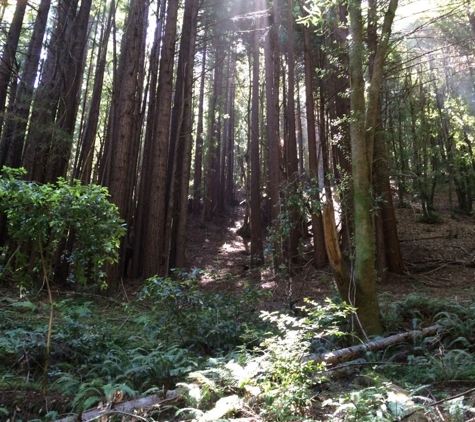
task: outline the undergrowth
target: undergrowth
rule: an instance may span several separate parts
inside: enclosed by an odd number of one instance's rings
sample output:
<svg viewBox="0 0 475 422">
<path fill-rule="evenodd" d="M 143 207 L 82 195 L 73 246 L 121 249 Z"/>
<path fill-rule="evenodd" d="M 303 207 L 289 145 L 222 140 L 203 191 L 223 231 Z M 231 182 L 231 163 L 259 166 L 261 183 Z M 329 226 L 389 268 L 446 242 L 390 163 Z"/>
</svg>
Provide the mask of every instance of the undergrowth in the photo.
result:
<svg viewBox="0 0 475 422">
<path fill-rule="evenodd" d="M 65 400 L 48 403 L 48 412 L 19 412 L 1 399 L 0 404 L 0 419 L 45 421 L 57 419 L 68 412 L 77 413 L 101 403 L 107 403 L 118 392 L 127 400 L 151 394 L 163 396 L 172 389 L 184 400 L 181 404 L 143 412 L 141 420 L 225 420 L 249 417 L 264 421 L 308 420 L 357 421 L 395 421 L 399 420 L 464 421 L 474 417 L 473 389 L 475 382 L 475 304 L 458 304 L 417 296 L 409 296 L 401 302 L 382 302 L 383 316 L 388 332 L 399 332 L 437 324 L 436 334 L 423 338 L 416 335 L 409 341 L 371 353 L 363 353 L 358 359 L 335 366 L 307 358 L 340 348 L 354 339 L 343 331 L 350 308 L 341 305 L 309 302 L 295 314 L 285 312 L 259 313 L 260 302 L 265 299 L 257 289 L 249 286 L 240 293 L 205 293 L 198 288 L 198 271 L 172 278 L 153 278 L 147 281 L 137 298 L 125 304 L 119 304 L 112 300 L 76 296 L 54 299 L 55 318 L 48 375 L 49 393 Z M 15 391 L 28 397 L 32 389 L 40 390 L 50 304 L 42 296 L 23 293 L 17 299 L 12 292 L 0 300 L 2 317 L 0 321 L 0 393 Z"/>
</svg>

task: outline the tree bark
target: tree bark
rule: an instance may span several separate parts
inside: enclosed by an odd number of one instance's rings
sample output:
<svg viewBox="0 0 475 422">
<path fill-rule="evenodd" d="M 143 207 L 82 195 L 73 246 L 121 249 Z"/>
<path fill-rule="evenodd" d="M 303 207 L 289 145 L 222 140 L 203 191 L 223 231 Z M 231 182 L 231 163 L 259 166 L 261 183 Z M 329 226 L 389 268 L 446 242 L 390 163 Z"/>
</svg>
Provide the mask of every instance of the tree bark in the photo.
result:
<svg viewBox="0 0 475 422">
<path fill-rule="evenodd" d="M 46 29 L 51 0 L 41 0 L 35 22 L 32 35 L 19 84 L 15 101 L 7 118 L 5 123 L 5 127 L 2 134 L 2 142 L 0 150 L 0 168 L 4 165 L 12 167 L 20 167 L 23 157 L 23 150 L 25 135 L 27 129 L 30 109 L 33 97 L 34 86 L 37 74 L 43 44 L 43 40 Z"/>
<path fill-rule="evenodd" d="M 361 10 L 361 0 L 351 0 L 349 4 L 351 41 L 350 46 L 350 83 L 351 117 L 350 128 L 354 199 L 355 225 L 355 280 L 355 296 L 350 298 L 350 304 L 357 307 L 357 324 L 356 329 L 369 335 L 377 335 L 382 333 L 383 329 L 380 318 L 376 290 L 374 231 L 371 213 L 372 204 L 371 187 L 371 173 L 372 149 L 367 143 L 365 135 L 366 126 L 364 117 L 365 109 L 365 84 L 363 74 L 363 56 L 364 52 L 363 35 L 363 22 Z"/>
<path fill-rule="evenodd" d="M 183 21 L 183 29 L 180 46 L 179 59 L 177 70 L 177 81 L 175 89 L 175 101 L 172 114 L 170 152 L 168 168 L 169 174 L 168 183 L 169 187 L 167 217 L 167 222 L 165 232 L 165 244 L 167 259 L 165 266 L 167 271 L 173 268 L 184 268 L 186 260 L 186 227 L 188 211 L 188 194 L 191 164 L 192 137 L 193 119 L 192 113 L 193 75 L 197 22 L 198 0 L 186 0 Z"/>
<path fill-rule="evenodd" d="M 279 135 L 279 72 L 280 64 L 278 48 L 278 40 L 279 20 L 278 16 L 279 6 L 279 0 L 274 0 L 273 5 L 268 21 L 270 27 L 265 40 L 265 72 L 266 102 L 268 153 L 268 188 L 267 192 L 269 199 L 269 214 L 273 230 L 278 232 L 279 228 L 278 217 L 280 213 L 280 189 L 281 177 L 282 157 Z M 273 256 L 274 268 L 277 272 L 282 261 L 282 255 L 277 241 L 273 245 L 274 251 Z"/>
<path fill-rule="evenodd" d="M 5 113 L 5 107 L 10 83 L 16 72 L 14 68 L 16 54 L 21 33 L 22 26 L 27 4 L 27 0 L 17 0 L 16 6 L 13 18 L 9 28 L 7 39 L 3 50 L 0 62 L 0 133 L 2 130 Z"/>
<path fill-rule="evenodd" d="M 63 36 L 68 40 L 64 48 L 64 60 L 61 64 L 61 71 L 62 84 L 59 96 L 57 117 L 55 121 L 55 125 L 58 129 L 53 134 L 50 148 L 55 156 L 54 164 L 47 169 L 46 176 L 46 180 L 53 181 L 60 177 L 65 177 L 67 171 L 73 145 L 73 138 L 80 99 L 81 88 L 87 48 L 87 37 L 89 33 L 89 20 L 92 4 L 92 0 L 82 0 L 79 8 L 72 18 Z"/>
<path fill-rule="evenodd" d="M 204 110 L 204 94 L 206 79 L 205 81 L 205 76 L 207 53 L 207 31 L 204 32 L 204 41 L 202 53 L 202 61 L 200 79 L 200 91 L 199 96 L 197 130 L 195 146 L 194 177 L 193 175 L 193 212 L 198 213 L 201 207 L 202 193 L 203 190 L 202 181 L 203 151 L 203 122 L 204 118 L 203 114 Z"/>
<path fill-rule="evenodd" d="M 314 93 L 313 82 L 313 69 L 312 60 L 310 52 L 310 31 L 308 27 L 304 27 L 304 41 L 305 45 L 304 56 L 305 86 L 307 122 L 308 151 L 309 163 L 309 182 L 311 186 L 311 190 L 313 194 L 311 198 L 312 204 L 320 205 L 319 185 L 318 176 L 318 154 L 316 138 L 315 110 L 313 94 Z M 313 259 L 314 257 L 314 265 L 319 268 L 326 264 L 327 260 L 323 227 L 322 211 L 318 212 L 312 209 L 311 219 L 312 217 L 312 227 L 314 246 Z"/>
<path fill-rule="evenodd" d="M 250 190 L 251 194 L 250 201 L 251 214 L 250 215 L 251 237 L 251 267 L 257 267 L 263 264 L 264 261 L 263 252 L 261 209 L 260 178 L 260 171 L 259 148 L 260 141 L 259 122 L 259 83 L 260 77 L 259 62 L 260 58 L 259 49 L 259 43 L 261 24 L 260 19 L 257 19 L 252 41 L 252 95 L 251 118 L 250 165 Z M 262 6 L 262 2 L 257 2 L 256 7 L 256 12 L 260 11 Z M 260 280 L 260 273 L 258 277 Z"/>
<path fill-rule="evenodd" d="M 143 277 L 150 277 L 156 274 L 163 276 L 167 271 L 166 265 L 167 255 L 164 242 L 166 217 L 166 191 L 167 169 L 169 149 L 171 106 L 173 90 L 173 76 L 176 30 L 177 32 L 178 0 L 169 0 L 167 10 L 165 32 L 161 53 L 157 95 L 158 112 L 155 123 L 155 135 L 148 145 L 144 146 L 145 155 L 143 164 L 142 173 L 148 185 L 148 190 L 143 191 L 139 203 L 143 203 L 145 196 L 149 196 L 149 208 L 144 210 L 145 214 L 143 230 L 136 234 L 143 237 L 144 246 L 142 250 L 143 262 Z"/>
<path fill-rule="evenodd" d="M 115 0 L 112 0 L 109 9 L 109 13 L 105 27 L 101 36 L 94 79 L 92 94 L 90 102 L 88 115 L 82 135 L 80 143 L 80 151 L 78 160 L 78 164 L 75 170 L 75 178 L 80 179 L 82 183 L 89 183 L 92 175 L 92 167 L 94 155 L 94 143 L 97 132 L 100 114 L 100 106 L 102 98 L 103 88 L 103 84 L 106 66 L 107 52 L 107 47 L 109 40 L 112 27 L 112 17 L 115 13 Z"/>
<path fill-rule="evenodd" d="M 287 43 L 287 71 L 288 75 L 287 82 L 288 88 L 286 110 L 286 121 L 287 133 L 285 137 L 285 161 L 284 166 L 286 170 L 287 180 L 291 186 L 297 186 L 299 179 L 296 129 L 295 112 L 295 64 L 294 41 L 294 28 L 293 5 L 292 0 L 288 0 L 286 6 L 287 20 L 286 18 L 287 34 L 288 38 Z M 298 261 L 298 248 L 302 233 L 300 225 L 301 217 L 299 211 L 294 207 L 290 207 L 289 210 L 292 227 L 293 227 L 288 240 L 288 257 L 289 263 Z"/>
<path fill-rule="evenodd" d="M 350 303 L 357 308 L 356 328 L 367 335 L 379 335 L 383 330 L 380 318 L 376 290 L 374 224 L 372 218 L 373 199 L 371 194 L 373 153 L 375 129 L 384 62 L 391 32 L 391 27 L 397 5 L 399 0 L 390 0 L 385 16 L 381 32 L 381 39 L 375 55 L 373 71 L 368 92 L 368 104 L 365 117 L 365 84 L 363 76 L 363 22 L 361 8 L 361 0 L 353 0 L 349 2 L 351 40 L 350 47 L 350 85 L 351 89 L 350 98 L 352 112 L 350 126 L 355 216 L 355 266 L 354 273 L 355 297 L 350 299 Z"/>
<path fill-rule="evenodd" d="M 31 113 L 22 165 L 27 170 L 29 179 L 43 183 L 47 181 L 45 171 L 50 165 L 54 165 L 54 154 L 50 154 L 51 141 L 54 133 L 54 125 L 58 109 L 58 104 L 64 75 L 61 75 L 61 70 L 67 59 L 67 53 L 66 49 L 67 39 L 62 36 L 71 24 L 71 17 L 76 12 L 78 0 L 62 0 L 58 5 L 55 28 L 51 37 L 47 54 L 36 93 Z"/>
<path fill-rule="evenodd" d="M 312 361 L 316 363 L 321 363 L 325 362 L 326 365 L 334 365 L 353 360 L 363 355 L 368 352 L 373 352 L 385 349 L 390 346 L 404 342 L 411 341 L 415 338 L 422 338 L 436 334 L 440 327 L 435 325 L 419 330 L 415 330 L 398 334 L 385 338 L 350 347 L 326 353 L 322 355 L 311 355 L 305 358 L 305 361 Z"/>
<path fill-rule="evenodd" d="M 126 30 L 122 39 L 121 50 L 114 88 L 112 111 L 110 115 L 108 136 L 106 140 L 104 165 L 101 170 L 103 183 L 108 186 L 111 197 L 111 201 L 117 205 L 122 219 L 126 221 L 130 237 L 131 226 L 133 191 L 136 176 L 138 147 L 140 140 L 136 127 L 140 127 L 142 119 L 140 112 L 142 89 L 142 72 L 144 49 L 144 29 L 147 25 L 147 0 L 132 0 L 127 19 Z M 121 246 L 120 260 L 118 265 L 108 268 L 108 279 L 116 283 L 123 273 L 126 251 L 126 239 L 123 239 Z"/>
<path fill-rule="evenodd" d="M 162 0 L 157 6 L 157 11 L 156 24 L 153 43 L 151 47 L 149 73 L 149 88 L 148 109 L 144 139 L 143 143 L 141 176 L 139 182 L 137 195 L 138 203 L 135 211 L 133 233 L 128 240 L 129 255 L 126 263 L 124 263 L 127 276 L 137 277 L 141 277 L 143 273 L 143 258 L 146 238 L 141 234 L 145 231 L 144 225 L 149 217 L 148 212 L 150 208 L 149 181 L 145 176 L 146 172 L 150 171 L 151 165 L 150 161 L 152 152 L 150 149 L 154 144 L 154 140 L 156 129 L 156 123 L 158 104 L 157 91 L 160 56 L 160 45 L 162 40 L 163 22 L 165 15 L 167 2 Z M 129 273 L 130 260 L 132 265 Z"/>
</svg>

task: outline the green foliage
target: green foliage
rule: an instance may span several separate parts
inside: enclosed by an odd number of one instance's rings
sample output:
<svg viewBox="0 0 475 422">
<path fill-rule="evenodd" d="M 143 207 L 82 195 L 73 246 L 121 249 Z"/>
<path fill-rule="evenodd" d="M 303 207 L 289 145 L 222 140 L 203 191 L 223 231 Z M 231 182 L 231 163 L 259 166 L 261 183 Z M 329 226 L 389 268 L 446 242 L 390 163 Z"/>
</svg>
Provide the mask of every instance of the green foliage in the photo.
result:
<svg viewBox="0 0 475 422">
<path fill-rule="evenodd" d="M 267 241 L 266 254 L 274 253 L 280 256 L 289 256 L 286 250 L 289 246 L 289 240 L 294 231 L 303 231 L 302 228 L 309 223 L 312 214 L 318 214 L 321 212 L 320 191 L 317 180 L 313 179 L 309 181 L 304 179 L 298 182 L 286 182 L 282 184 L 281 189 L 283 193 L 283 198 L 280 202 L 280 213 L 268 232 Z M 300 243 L 299 254 L 303 257 L 304 244 Z M 282 272 L 285 273 L 285 267 L 281 267 Z"/>
<path fill-rule="evenodd" d="M 188 390 L 190 405 L 201 408 L 209 406 L 209 402 L 230 392 L 240 391 L 249 406 L 265 420 L 280 421 L 302 419 L 311 407 L 312 387 L 326 378 L 322 372 L 325 366 L 305 359 L 311 352 L 313 342 L 318 339 L 329 338 L 343 335 L 338 326 L 352 310 L 344 305 L 338 305 L 328 302 L 324 305 L 309 302 L 309 306 L 301 309 L 305 316 L 300 318 L 286 314 L 262 312 L 262 319 L 271 324 L 272 330 L 261 344 L 251 352 L 244 350 L 232 354 L 225 359 L 213 359 L 209 361 L 207 369 L 190 373 L 191 382 L 181 385 Z"/>
<path fill-rule="evenodd" d="M 2 271 L 3 278 L 9 275 L 23 280 L 27 274 L 45 272 L 48 277 L 53 274 L 57 251 L 70 264 L 69 283 L 84 283 L 88 282 L 105 283 L 104 262 L 117 262 L 120 237 L 126 232 L 121 225 L 117 207 L 107 200 L 108 194 L 106 188 L 95 185 L 82 186 L 78 180 L 71 186 L 64 179 L 60 179 L 54 184 L 40 185 L 34 182 L 29 182 L 19 179 L 24 174 L 24 170 L 4 168 L 5 177 L 0 178 L 0 210 L 6 215 L 9 236 L 17 247 L 15 251 L 9 251 L 9 258 Z M 66 249 L 64 242 L 73 239 L 74 243 L 70 250 Z M 37 257 L 31 269 L 29 256 Z M 25 249 L 30 252 L 25 256 Z"/>
<path fill-rule="evenodd" d="M 144 321 L 148 330 L 152 331 L 158 337 L 172 343 L 177 343 L 201 349 L 206 352 L 221 350 L 230 350 L 241 342 L 241 336 L 251 327 L 258 328 L 259 321 L 255 310 L 264 294 L 254 287 L 246 287 L 242 294 L 233 292 L 215 293 L 206 293 L 198 289 L 198 284 L 194 272 L 183 279 L 152 277 L 145 282 L 141 295 L 141 299 L 151 303 L 156 317 L 151 321 Z"/>
</svg>

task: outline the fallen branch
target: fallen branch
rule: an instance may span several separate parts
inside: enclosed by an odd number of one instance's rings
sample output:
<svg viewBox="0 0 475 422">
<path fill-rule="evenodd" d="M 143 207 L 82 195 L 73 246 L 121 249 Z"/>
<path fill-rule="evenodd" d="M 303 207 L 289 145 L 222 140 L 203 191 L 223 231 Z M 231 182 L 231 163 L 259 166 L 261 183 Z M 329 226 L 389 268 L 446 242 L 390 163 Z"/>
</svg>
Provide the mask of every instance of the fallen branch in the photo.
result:
<svg viewBox="0 0 475 422">
<path fill-rule="evenodd" d="M 145 420 L 145 419 L 133 414 L 134 409 L 149 409 L 153 407 L 158 407 L 169 403 L 179 399 L 180 397 L 178 393 L 174 390 L 169 390 L 166 398 L 162 398 L 157 394 L 152 395 L 126 402 L 114 404 L 113 408 L 108 408 L 100 410 L 95 409 L 87 411 L 79 415 L 71 415 L 56 421 L 59 422 L 95 421 L 103 417 L 112 416 L 113 414 L 132 415 L 139 420 Z"/>
<path fill-rule="evenodd" d="M 392 345 L 400 343 L 416 338 L 421 338 L 438 333 L 439 326 L 435 325 L 419 330 L 415 330 L 398 334 L 385 338 L 376 340 L 362 344 L 319 355 L 310 355 L 304 360 L 322 364 L 324 362 L 328 365 L 333 365 L 349 361 L 354 359 L 369 351 L 373 352 L 384 349 Z"/>
</svg>

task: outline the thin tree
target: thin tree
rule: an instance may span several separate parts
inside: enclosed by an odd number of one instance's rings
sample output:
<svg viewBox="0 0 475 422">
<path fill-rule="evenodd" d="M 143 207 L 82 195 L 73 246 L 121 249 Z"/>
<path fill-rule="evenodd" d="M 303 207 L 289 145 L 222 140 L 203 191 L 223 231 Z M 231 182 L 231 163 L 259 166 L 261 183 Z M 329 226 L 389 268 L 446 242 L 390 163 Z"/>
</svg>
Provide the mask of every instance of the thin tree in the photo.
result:
<svg viewBox="0 0 475 422">
<path fill-rule="evenodd" d="M 263 248 L 262 233 L 261 210 L 260 177 L 260 171 L 259 148 L 260 140 L 259 125 L 259 91 L 260 69 L 260 54 L 259 50 L 261 31 L 261 18 L 255 19 L 255 26 L 252 37 L 252 95 L 250 135 L 250 203 L 251 253 L 251 267 L 257 267 L 263 263 Z M 262 2 L 256 0 L 255 10 L 257 14 L 262 12 Z M 256 276 L 259 273 L 255 272 Z"/>
</svg>

